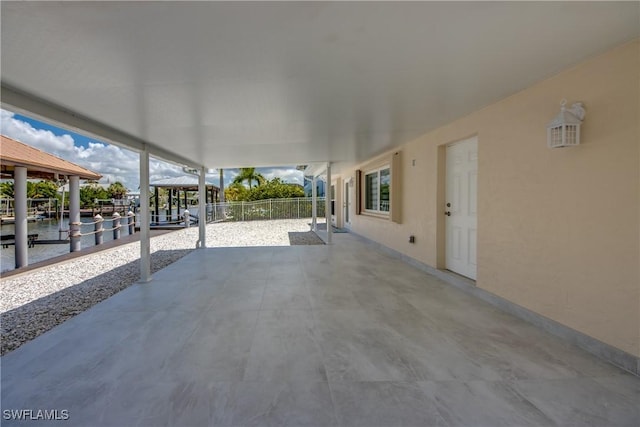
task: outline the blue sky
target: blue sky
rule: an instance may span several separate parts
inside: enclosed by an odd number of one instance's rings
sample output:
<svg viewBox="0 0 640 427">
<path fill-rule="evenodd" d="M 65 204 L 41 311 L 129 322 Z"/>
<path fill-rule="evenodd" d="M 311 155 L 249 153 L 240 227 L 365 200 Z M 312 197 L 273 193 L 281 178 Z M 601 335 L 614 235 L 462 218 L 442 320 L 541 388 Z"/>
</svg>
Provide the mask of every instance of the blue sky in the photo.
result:
<svg viewBox="0 0 640 427">
<path fill-rule="evenodd" d="M 29 118 L 29 117 L 17 114 L 14 114 L 14 119 L 27 123 L 33 127 L 33 128 L 52 132 L 56 136 L 62 136 L 66 134 L 70 135 L 73 139 L 76 146 L 84 147 L 88 147 L 90 142 L 95 142 L 96 140 L 87 137 L 70 131 L 64 130 L 59 128 L 37 120 Z"/>
<path fill-rule="evenodd" d="M 0 109 L 0 129 L 2 134 L 97 172 L 104 176 L 99 182 L 110 183 L 119 181 L 132 191 L 136 191 L 139 186 L 139 166 L 138 153 L 102 142 L 98 140 L 53 126 L 28 117 Z M 267 180 L 279 177 L 286 182 L 303 184 L 302 173 L 291 166 L 258 168 L 258 170 Z M 161 179 L 184 175 L 182 167 L 159 160 L 151 159 L 150 164 L 150 182 Z M 229 184 L 237 174 L 237 169 L 228 169 L 224 171 L 225 185 Z M 218 185 L 218 172 L 207 176 L 208 181 Z"/>
</svg>

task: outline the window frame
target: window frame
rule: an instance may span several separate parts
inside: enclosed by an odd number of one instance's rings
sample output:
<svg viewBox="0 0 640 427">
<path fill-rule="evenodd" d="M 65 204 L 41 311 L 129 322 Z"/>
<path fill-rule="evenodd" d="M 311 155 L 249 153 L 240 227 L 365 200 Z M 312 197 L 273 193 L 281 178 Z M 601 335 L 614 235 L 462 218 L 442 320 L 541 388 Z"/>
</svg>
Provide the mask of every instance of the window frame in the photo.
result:
<svg viewBox="0 0 640 427">
<path fill-rule="evenodd" d="M 386 163 L 380 166 L 362 171 L 362 185 L 363 195 L 362 205 L 363 207 L 362 212 L 364 213 L 387 217 L 390 217 L 391 207 L 392 177 L 391 164 Z M 367 200 L 369 183 L 367 179 L 368 175 L 377 174 L 378 185 L 377 194 L 377 209 L 369 209 L 367 206 Z M 382 186 L 381 181 L 381 172 L 387 170 L 388 170 L 389 184 L 389 210 L 380 210 L 382 204 L 381 191 Z"/>
</svg>

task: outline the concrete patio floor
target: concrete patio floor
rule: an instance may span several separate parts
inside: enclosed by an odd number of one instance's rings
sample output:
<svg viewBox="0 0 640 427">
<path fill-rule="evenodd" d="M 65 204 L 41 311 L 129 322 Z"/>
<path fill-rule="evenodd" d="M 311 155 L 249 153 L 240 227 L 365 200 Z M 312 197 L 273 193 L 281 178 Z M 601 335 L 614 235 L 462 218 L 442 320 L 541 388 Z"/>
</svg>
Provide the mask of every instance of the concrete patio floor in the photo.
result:
<svg viewBox="0 0 640 427">
<path fill-rule="evenodd" d="M 67 410 L 70 419 L 56 424 L 80 426 L 388 426 L 608 426 L 639 426 L 640 379 L 458 290 L 417 269 L 377 251 L 350 234 L 338 234 L 330 246 L 199 249 L 154 275 L 153 282 L 132 286 L 2 358 L 2 409 Z M 50 425 L 43 421 L 21 422 L 7 420 L 3 411 L 3 425 Z"/>
</svg>

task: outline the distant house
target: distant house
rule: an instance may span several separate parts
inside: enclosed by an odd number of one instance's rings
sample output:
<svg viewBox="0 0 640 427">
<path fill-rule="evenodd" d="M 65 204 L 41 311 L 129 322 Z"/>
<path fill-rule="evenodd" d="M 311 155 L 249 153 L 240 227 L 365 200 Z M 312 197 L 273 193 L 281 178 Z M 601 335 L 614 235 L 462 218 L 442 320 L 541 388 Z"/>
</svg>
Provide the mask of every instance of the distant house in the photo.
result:
<svg viewBox="0 0 640 427">
<path fill-rule="evenodd" d="M 304 185 L 304 189 L 305 197 L 312 197 L 312 180 L 308 177 L 305 176 Z M 316 180 L 316 185 L 317 197 L 325 197 L 325 182 L 320 179 Z"/>
</svg>

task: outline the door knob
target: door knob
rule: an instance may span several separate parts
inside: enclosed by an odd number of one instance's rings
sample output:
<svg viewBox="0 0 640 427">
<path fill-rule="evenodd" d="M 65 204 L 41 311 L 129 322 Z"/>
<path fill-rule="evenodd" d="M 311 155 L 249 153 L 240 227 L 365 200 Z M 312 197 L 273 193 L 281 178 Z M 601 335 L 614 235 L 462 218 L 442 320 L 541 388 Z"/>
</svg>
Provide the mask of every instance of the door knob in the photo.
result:
<svg viewBox="0 0 640 427">
<path fill-rule="evenodd" d="M 450 211 L 446 211 L 445 214 L 447 216 L 451 216 L 451 212 Z"/>
</svg>

